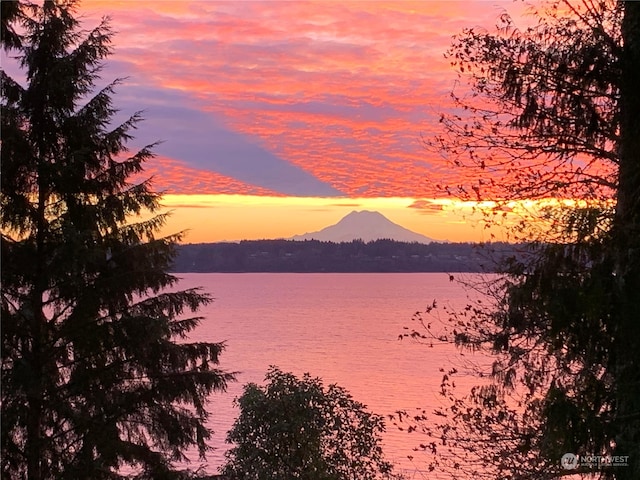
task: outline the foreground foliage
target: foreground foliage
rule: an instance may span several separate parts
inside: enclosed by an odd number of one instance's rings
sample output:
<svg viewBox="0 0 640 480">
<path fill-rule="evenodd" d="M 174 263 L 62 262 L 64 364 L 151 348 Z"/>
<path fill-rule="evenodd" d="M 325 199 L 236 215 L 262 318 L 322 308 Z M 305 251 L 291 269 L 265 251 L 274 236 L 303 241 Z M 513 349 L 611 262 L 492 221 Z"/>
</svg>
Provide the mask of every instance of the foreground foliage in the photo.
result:
<svg viewBox="0 0 640 480">
<path fill-rule="evenodd" d="M 139 478 L 180 478 L 180 473 L 172 466 L 192 447 L 205 454 L 208 438 L 206 400 L 210 393 L 223 390 L 233 377 L 217 368 L 222 343 L 188 343 L 185 337 L 199 324 L 199 316 L 182 316 L 209 302 L 209 297 L 196 290 L 166 292 L 178 279 L 167 273 L 179 235 L 161 238 L 155 235 L 167 216 L 157 213 L 160 198 L 148 181 L 131 183 L 152 155 L 151 145 L 131 154 L 125 146 L 141 117 L 137 114 L 115 126 L 112 96 L 118 80 L 94 92 L 102 61 L 108 54 L 112 32 L 106 19 L 90 32 L 83 32 L 74 16 L 73 1 L 45 1 L 42 5 L 3 2 L 3 46 L 17 56 L 26 78 L 25 86 L 2 72 L 2 186 L 0 201 L 2 237 L 2 383 L 1 477 L 33 480 L 66 478 L 109 479 L 126 477 L 125 472 L 137 471 Z M 148 210 L 149 218 L 135 217 Z"/>
<path fill-rule="evenodd" d="M 255 384 L 246 384 L 243 395 L 237 401 L 241 412 L 226 440 L 234 445 L 227 455 L 227 461 L 222 473 L 232 479 L 257 480 L 273 479 L 340 480 L 354 479 L 367 480 L 393 477 L 391 464 L 385 461 L 380 443 L 380 434 L 384 429 L 384 423 L 380 416 L 367 412 L 364 405 L 356 401 L 342 388 L 336 385 L 324 386 L 320 379 L 305 374 L 301 379 L 272 367 L 266 375 L 266 384 L 263 388 Z"/>
</svg>

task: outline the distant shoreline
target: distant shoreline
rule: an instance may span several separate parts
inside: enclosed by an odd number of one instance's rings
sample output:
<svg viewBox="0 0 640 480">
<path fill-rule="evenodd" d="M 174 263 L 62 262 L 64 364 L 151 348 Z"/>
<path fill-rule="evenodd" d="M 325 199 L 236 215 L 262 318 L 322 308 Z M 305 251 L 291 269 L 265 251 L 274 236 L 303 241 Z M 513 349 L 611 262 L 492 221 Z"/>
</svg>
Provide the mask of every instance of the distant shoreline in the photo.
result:
<svg viewBox="0 0 640 480">
<path fill-rule="evenodd" d="M 508 257 L 518 255 L 518 245 L 503 243 L 409 243 L 390 240 L 377 240 L 366 243 L 360 240 L 338 243 L 313 240 L 248 240 L 239 242 L 226 242 L 179 245 L 175 261 L 171 271 L 175 273 L 449 273 L 460 272 L 469 273 L 496 272 L 501 261 Z"/>
</svg>

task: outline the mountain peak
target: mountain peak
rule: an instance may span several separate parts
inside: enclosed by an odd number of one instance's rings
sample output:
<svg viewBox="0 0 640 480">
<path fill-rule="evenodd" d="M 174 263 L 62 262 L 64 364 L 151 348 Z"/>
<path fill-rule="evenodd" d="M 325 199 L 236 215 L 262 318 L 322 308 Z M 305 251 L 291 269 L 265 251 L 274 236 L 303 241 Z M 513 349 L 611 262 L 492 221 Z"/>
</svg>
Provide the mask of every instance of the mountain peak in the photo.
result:
<svg viewBox="0 0 640 480">
<path fill-rule="evenodd" d="M 376 222 L 384 221 L 391 222 L 385 216 L 380 213 L 376 211 L 370 211 L 366 210 L 358 211 L 354 210 L 341 219 L 338 223 L 345 222 L 351 222 L 356 221 L 361 222 L 365 221 Z"/>
<path fill-rule="evenodd" d="M 357 217 L 364 217 L 366 216 L 371 217 L 382 218 L 386 219 L 386 217 L 379 212 L 375 211 L 364 210 L 360 211 L 354 210 L 341 219 L 343 220 L 352 217 L 350 218 Z"/>
<path fill-rule="evenodd" d="M 379 212 L 363 210 L 364 211 L 352 211 L 335 224 L 318 231 L 292 237 L 293 240 L 308 240 L 312 239 L 324 241 L 339 242 L 347 242 L 359 239 L 366 242 L 382 239 L 388 239 L 405 242 L 429 243 L 434 240 L 405 228 L 391 221 Z"/>
</svg>

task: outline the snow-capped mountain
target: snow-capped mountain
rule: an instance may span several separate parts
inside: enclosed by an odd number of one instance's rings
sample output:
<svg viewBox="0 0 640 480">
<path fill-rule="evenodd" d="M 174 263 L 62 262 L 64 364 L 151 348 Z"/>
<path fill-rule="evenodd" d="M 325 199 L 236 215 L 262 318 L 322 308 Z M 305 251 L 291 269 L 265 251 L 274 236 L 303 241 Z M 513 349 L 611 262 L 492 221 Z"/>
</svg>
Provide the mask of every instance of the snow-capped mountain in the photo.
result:
<svg viewBox="0 0 640 480">
<path fill-rule="evenodd" d="M 353 211 L 344 217 L 337 223 L 321 230 L 291 237 L 292 240 L 308 240 L 313 239 L 322 241 L 341 242 L 346 242 L 359 239 L 365 242 L 381 239 L 390 239 L 403 242 L 431 243 L 433 239 L 412 231 L 393 222 L 378 212 L 372 211 Z"/>
</svg>

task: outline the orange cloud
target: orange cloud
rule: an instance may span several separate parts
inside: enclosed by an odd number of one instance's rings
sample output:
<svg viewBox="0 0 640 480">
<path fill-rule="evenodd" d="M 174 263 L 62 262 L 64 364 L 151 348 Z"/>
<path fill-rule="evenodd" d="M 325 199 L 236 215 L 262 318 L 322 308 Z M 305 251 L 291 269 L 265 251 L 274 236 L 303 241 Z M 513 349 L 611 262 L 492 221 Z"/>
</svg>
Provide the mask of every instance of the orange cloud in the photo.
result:
<svg viewBox="0 0 640 480">
<path fill-rule="evenodd" d="M 420 213 L 429 214 L 436 212 L 440 212 L 444 211 L 444 205 L 438 204 L 425 200 L 415 200 L 412 204 L 408 206 L 408 208 L 415 209 L 419 211 Z"/>
</svg>

